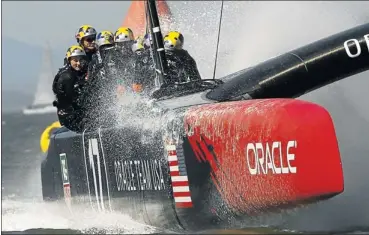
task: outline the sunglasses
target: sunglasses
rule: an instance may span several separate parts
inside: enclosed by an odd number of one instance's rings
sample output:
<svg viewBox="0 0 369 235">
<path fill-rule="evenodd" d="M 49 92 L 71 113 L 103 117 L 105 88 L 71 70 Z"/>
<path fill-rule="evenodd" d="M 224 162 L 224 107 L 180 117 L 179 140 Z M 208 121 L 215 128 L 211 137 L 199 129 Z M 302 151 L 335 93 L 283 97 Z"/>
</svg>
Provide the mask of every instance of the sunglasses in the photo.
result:
<svg viewBox="0 0 369 235">
<path fill-rule="evenodd" d="M 82 63 L 86 60 L 84 56 L 76 56 L 69 59 L 72 61 L 78 62 Z"/>
<path fill-rule="evenodd" d="M 87 37 L 82 40 L 84 40 L 90 43 L 95 41 L 95 38 L 93 37 Z"/>
</svg>

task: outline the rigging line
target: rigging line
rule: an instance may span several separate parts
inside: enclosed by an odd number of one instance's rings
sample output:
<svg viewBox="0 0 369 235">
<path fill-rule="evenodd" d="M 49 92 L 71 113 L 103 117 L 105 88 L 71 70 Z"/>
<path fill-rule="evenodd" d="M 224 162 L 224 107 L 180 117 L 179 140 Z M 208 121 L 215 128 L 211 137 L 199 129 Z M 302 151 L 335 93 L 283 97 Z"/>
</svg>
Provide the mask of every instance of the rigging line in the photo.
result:
<svg viewBox="0 0 369 235">
<path fill-rule="evenodd" d="M 153 38 L 151 27 L 150 15 L 148 10 L 147 1 L 146 2 L 145 7 L 145 11 L 146 29 L 146 33 L 149 38 L 148 39 L 150 43 L 150 55 L 153 60 L 155 65 L 156 65 L 156 61 L 154 59 L 154 51 L 153 53 L 154 48 L 152 47 L 153 45 L 153 43 L 151 44 L 152 37 Z M 150 37 L 151 39 L 150 41 Z"/>
<path fill-rule="evenodd" d="M 216 68 L 217 64 L 218 51 L 220 39 L 220 35 L 222 19 L 223 9 L 224 0 L 222 0 L 221 7 L 220 16 L 218 32 L 217 43 L 215 58 L 215 62 L 213 74 L 213 79 L 215 79 Z"/>
</svg>

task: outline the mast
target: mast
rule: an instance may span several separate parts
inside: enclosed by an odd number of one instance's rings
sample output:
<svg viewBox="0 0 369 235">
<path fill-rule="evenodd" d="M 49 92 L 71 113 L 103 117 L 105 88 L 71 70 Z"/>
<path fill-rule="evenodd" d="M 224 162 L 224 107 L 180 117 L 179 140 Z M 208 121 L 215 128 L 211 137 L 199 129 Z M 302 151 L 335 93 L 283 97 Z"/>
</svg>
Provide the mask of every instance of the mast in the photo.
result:
<svg viewBox="0 0 369 235">
<path fill-rule="evenodd" d="M 156 71 L 160 86 L 169 82 L 166 78 L 168 69 L 167 62 L 165 54 L 163 39 L 162 33 L 161 32 L 159 19 L 157 11 L 156 6 L 155 0 L 147 0 L 147 8 L 149 16 L 150 34 L 151 32 L 153 43 L 153 53 L 155 60 Z"/>
</svg>

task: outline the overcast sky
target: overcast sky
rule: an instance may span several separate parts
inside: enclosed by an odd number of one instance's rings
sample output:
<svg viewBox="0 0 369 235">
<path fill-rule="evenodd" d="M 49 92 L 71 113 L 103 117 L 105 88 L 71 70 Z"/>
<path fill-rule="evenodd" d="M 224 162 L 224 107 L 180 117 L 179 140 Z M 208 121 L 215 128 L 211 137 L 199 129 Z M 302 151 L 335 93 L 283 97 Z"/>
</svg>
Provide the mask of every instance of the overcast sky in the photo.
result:
<svg viewBox="0 0 369 235">
<path fill-rule="evenodd" d="M 67 47 L 72 43 L 76 43 L 74 35 L 79 26 L 83 24 L 89 24 L 95 27 L 97 31 L 107 30 L 114 31 L 121 25 L 123 21 L 131 1 L 2 1 L 2 31 L 3 35 L 31 44 L 43 45 L 48 39 L 53 46 L 62 46 Z"/>
</svg>

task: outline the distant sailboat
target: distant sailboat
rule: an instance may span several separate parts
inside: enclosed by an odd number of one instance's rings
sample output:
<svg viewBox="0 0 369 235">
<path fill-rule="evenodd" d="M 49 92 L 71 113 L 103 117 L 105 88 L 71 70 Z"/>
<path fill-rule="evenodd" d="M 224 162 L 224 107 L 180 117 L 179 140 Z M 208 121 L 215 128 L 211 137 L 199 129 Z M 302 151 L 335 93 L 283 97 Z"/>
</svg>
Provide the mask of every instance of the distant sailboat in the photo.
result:
<svg viewBox="0 0 369 235">
<path fill-rule="evenodd" d="M 53 71 L 53 67 L 51 57 L 51 49 L 49 43 L 46 43 L 46 46 L 44 47 L 41 68 L 37 88 L 34 99 L 33 104 L 24 109 L 23 112 L 26 115 L 37 114 L 54 113 L 56 112 L 56 108 L 52 106 L 52 104 L 54 97 L 52 90 L 52 84 L 54 75 Z"/>
</svg>

